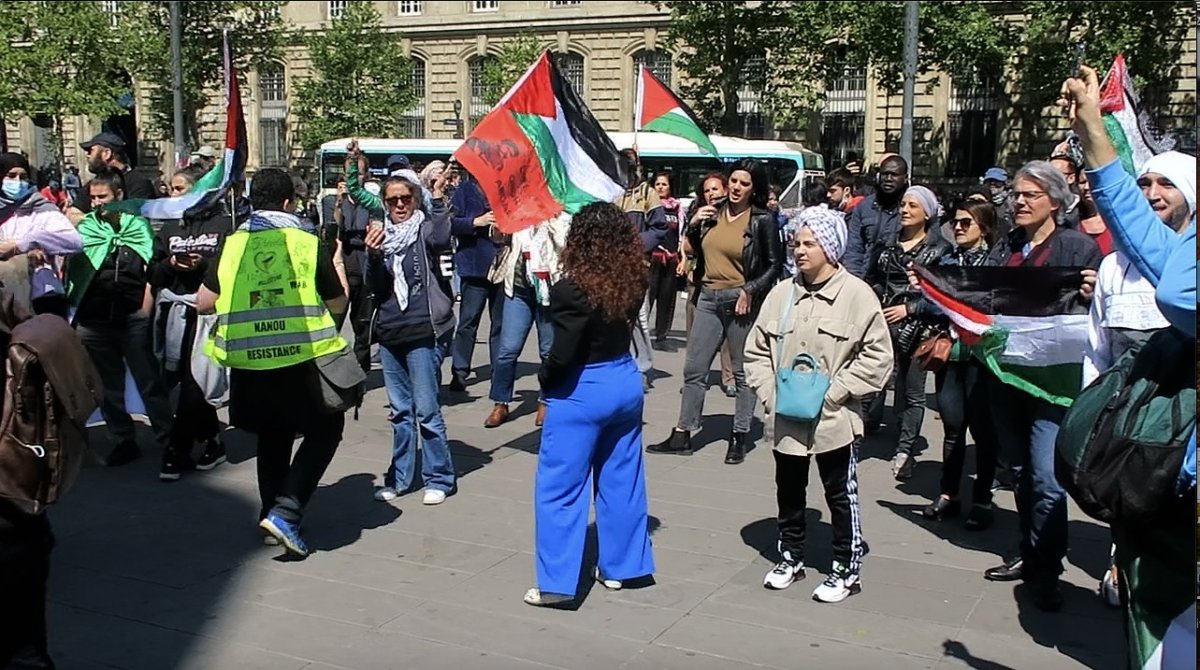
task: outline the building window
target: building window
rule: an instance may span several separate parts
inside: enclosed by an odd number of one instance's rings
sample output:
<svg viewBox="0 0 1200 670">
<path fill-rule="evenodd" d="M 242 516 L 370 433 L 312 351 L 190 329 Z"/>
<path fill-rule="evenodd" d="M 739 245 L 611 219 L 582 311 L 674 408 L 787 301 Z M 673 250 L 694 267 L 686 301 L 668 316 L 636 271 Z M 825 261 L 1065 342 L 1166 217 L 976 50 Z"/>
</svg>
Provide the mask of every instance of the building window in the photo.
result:
<svg viewBox="0 0 1200 670">
<path fill-rule="evenodd" d="M 268 63 L 259 69 L 258 93 L 260 106 L 259 119 L 259 131 L 261 147 L 260 164 L 264 166 L 286 166 L 288 162 L 287 123 L 288 110 L 287 105 L 286 74 L 283 65 L 276 63 Z"/>
<path fill-rule="evenodd" d="M 582 5 L 582 0 L 551 0 L 551 7 L 567 7 L 578 6 Z"/>
<path fill-rule="evenodd" d="M 994 165 L 996 160 L 997 130 L 1002 86 L 998 77 L 978 73 L 962 85 L 951 82 L 948 110 L 949 153 L 946 168 L 946 177 L 971 178 L 980 177 L 986 169 Z"/>
<path fill-rule="evenodd" d="M 575 92 L 583 99 L 585 91 L 584 58 L 581 54 L 570 52 L 564 53 L 556 52 L 553 57 L 555 64 L 564 78 L 568 81 Z"/>
<path fill-rule="evenodd" d="M 427 98 L 426 89 L 426 63 L 418 57 L 413 57 L 410 78 L 410 85 L 415 98 L 414 106 L 404 113 L 401 118 L 401 130 L 403 135 L 410 138 L 421 138 L 425 137 L 426 105 Z"/>
<path fill-rule="evenodd" d="M 473 12 L 487 12 L 498 11 L 498 0 L 475 0 L 471 3 Z"/>
<path fill-rule="evenodd" d="M 335 20 L 340 19 L 346 10 L 349 4 L 349 0 L 331 0 L 327 2 L 327 12 L 329 20 Z"/>
<path fill-rule="evenodd" d="M 420 15 L 422 12 L 422 2 L 419 0 L 399 0 L 397 3 L 397 15 L 402 16 Z"/>
<path fill-rule="evenodd" d="M 746 77 L 738 91 L 737 113 L 739 122 L 739 131 L 742 137 L 760 139 L 766 137 L 770 131 L 768 119 L 762 110 L 761 101 L 765 83 L 766 64 L 764 55 L 755 55 L 748 58 L 742 70 Z"/>
<path fill-rule="evenodd" d="M 109 16 L 110 27 L 114 28 L 118 26 L 120 9 L 119 8 L 119 2 L 115 1 L 105 1 L 100 3 L 102 8 Z"/>
<path fill-rule="evenodd" d="M 668 88 L 672 87 L 671 64 L 671 57 L 669 53 L 657 51 L 642 50 L 634 54 L 633 58 L 635 78 L 643 65 Z"/>
<path fill-rule="evenodd" d="M 840 61 L 835 74 L 826 84 L 824 102 L 821 112 L 821 150 L 825 157 L 828 165 L 842 166 L 854 159 L 862 160 L 865 136 L 866 85 L 867 79 L 865 66 L 848 62 L 843 52 L 839 57 Z"/>
<path fill-rule="evenodd" d="M 468 125 L 473 128 L 490 111 L 492 106 L 488 101 L 490 97 L 487 83 L 484 76 L 485 70 L 489 64 L 496 62 L 496 57 L 490 56 L 477 56 L 471 59 L 468 64 L 468 76 L 470 88 L 470 94 L 468 114 Z"/>
</svg>

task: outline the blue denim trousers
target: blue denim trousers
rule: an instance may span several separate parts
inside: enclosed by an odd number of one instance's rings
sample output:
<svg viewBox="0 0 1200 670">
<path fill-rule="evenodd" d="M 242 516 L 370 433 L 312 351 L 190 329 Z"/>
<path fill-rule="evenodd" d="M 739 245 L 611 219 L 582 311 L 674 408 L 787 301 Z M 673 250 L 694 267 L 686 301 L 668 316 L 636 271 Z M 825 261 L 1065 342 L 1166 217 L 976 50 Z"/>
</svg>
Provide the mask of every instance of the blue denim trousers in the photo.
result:
<svg viewBox="0 0 1200 670">
<path fill-rule="evenodd" d="M 478 329 L 483 314 L 486 308 L 489 314 L 489 358 L 488 363 L 493 365 L 499 356 L 504 298 L 503 287 L 484 278 L 463 277 L 461 285 L 458 325 L 453 343 L 452 373 L 464 381 L 471 374 L 473 351 L 475 347 Z"/>
<path fill-rule="evenodd" d="M 439 372 L 445 353 L 444 345 L 431 337 L 397 346 L 380 346 L 384 381 L 392 415 L 393 441 L 392 460 L 385 477 L 385 484 L 403 492 L 414 487 L 416 454 L 419 435 L 422 452 L 422 482 L 425 487 L 449 492 L 454 489 L 456 478 L 439 401 Z"/>
<path fill-rule="evenodd" d="M 531 329 L 536 323 L 540 357 L 543 361 L 550 353 L 553 331 L 548 308 L 539 304 L 533 289 L 514 287 L 513 296 L 505 298 L 503 310 L 499 353 L 493 364 L 490 398 L 494 403 L 505 404 L 512 402 L 516 375 L 516 365 Z"/>
</svg>

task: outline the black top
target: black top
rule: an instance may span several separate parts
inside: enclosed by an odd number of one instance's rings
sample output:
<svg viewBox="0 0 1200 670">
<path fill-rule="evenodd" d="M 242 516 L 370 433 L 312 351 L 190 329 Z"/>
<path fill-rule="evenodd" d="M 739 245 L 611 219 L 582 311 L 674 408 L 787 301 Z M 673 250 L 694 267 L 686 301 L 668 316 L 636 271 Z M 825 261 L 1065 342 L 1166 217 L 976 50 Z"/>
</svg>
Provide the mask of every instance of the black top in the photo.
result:
<svg viewBox="0 0 1200 670">
<path fill-rule="evenodd" d="M 543 362 L 539 375 L 542 389 L 551 389 L 566 381 L 574 370 L 586 364 L 615 360 L 629 354 L 632 324 L 637 312 L 620 321 L 606 320 L 601 310 L 590 305 L 579 287 L 571 278 L 564 278 L 552 286 L 550 293 L 550 314 L 553 326 L 553 342 L 549 355 Z"/>
<path fill-rule="evenodd" d="M 128 168 L 122 174 L 124 185 L 124 193 L 125 199 L 155 199 L 159 197 L 159 194 L 153 183 L 147 176 L 132 169 Z"/>
<path fill-rule="evenodd" d="M 150 281 L 155 290 L 166 288 L 180 295 L 195 293 L 199 288 L 221 246 L 226 235 L 232 231 L 233 220 L 221 204 L 208 211 L 182 220 L 167 220 L 155 236 L 154 249 L 150 270 Z M 195 254 L 201 257 L 200 265 L 193 271 L 186 271 L 172 266 L 170 262 L 172 256 L 178 254 Z"/>
</svg>

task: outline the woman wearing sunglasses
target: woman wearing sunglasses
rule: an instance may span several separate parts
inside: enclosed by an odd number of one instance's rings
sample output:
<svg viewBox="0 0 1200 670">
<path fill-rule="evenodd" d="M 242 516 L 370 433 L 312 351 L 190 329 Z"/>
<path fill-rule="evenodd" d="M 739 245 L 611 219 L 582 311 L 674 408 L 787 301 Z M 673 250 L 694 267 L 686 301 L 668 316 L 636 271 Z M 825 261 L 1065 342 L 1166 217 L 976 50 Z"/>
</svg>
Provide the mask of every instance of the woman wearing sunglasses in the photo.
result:
<svg viewBox="0 0 1200 670">
<path fill-rule="evenodd" d="M 438 256 L 450 248 L 450 221 L 443 197 L 444 175 L 433 183 L 431 212 L 422 210 L 422 187 L 407 177 L 390 177 L 384 184 L 380 195 L 387 214 L 382 226 L 371 225 L 364 240 L 368 252 L 365 273 L 377 307 L 373 339 L 379 344 L 384 379 L 390 405 L 393 434 L 393 455 L 382 488 L 376 491 L 376 499 L 389 502 L 415 488 L 414 466 L 419 430 L 423 452 L 422 464 L 423 504 L 439 505 L 455 487 L 455 474 L 438 397 L 440 369 L 445 348 L 439 343 L 452 334 L 455 322 L 452 298 L 438 271 Z"/>
</svg>

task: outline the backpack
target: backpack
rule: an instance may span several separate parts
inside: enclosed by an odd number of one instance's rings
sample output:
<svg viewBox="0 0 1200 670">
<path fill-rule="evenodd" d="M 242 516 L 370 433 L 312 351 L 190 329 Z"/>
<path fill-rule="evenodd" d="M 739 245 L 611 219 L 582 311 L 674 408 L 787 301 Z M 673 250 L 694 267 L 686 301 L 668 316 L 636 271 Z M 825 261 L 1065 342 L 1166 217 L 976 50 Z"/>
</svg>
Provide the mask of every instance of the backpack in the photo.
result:
<svg viewBox="0 0 1200 670">
<path fill-rule="evenodd" d="M 49 314 L 33 315 L 15 303 L 11 291 L 0 289 L 0 344 L 5 352 L 3 398 L 0 414 L 0 495 L 27 514 L 39 514 L 56 501 L 72 486 L 89 451 L 85 423 L 101 402 L 103 391 L 101 379 L 76 332 L 61 317 Z"/>
<path fill-rule="evenodd" d="M 1189 513 L 1190 505 L 1180 505 L 1175 486 L 1186 454 L 1188 441 L 1196 425 L 1196 383 L 1193 348 L 1196 343 L 1171 327 L 1155 333 L 1140 349 L 1125 353 L 1110 370 L 1106 371 L 1076 397 L 1060 425 L 1056 443 L 1056 477 L 1084 512 L 1103 522 L 1145 523 L 1178 513 Z"/>
</svg>

